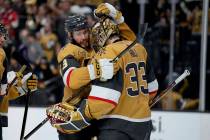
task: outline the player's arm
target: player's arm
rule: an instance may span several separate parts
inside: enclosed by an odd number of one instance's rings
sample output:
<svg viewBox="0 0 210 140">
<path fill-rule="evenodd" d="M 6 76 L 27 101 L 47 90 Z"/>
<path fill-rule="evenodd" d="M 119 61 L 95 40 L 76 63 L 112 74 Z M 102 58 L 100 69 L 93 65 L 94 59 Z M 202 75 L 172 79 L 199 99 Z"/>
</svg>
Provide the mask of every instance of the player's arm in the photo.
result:
<svg viewBox="0 0 210 140">
<path fill-rule="evenodd" d="M 65 133 L 73 133 L 79 131 L 84 128 L 90 125 L 90 120 L 94 119 L 98 119 L 109 113 L 115 108 L 118 103 L 119 99 L 121 95 L 122 86 L 122 82 L 119 81 L 119 77 L 117 76 L 122 76 L 117 74 L 112 79 L 105 82 L 102 82 L 98 80 L 94 82 L 89 96 L 87 100 L 83 100 L 79 108 L 77 108 L 66 103 L 61 103 L 53 106 L 47 109 L 47 115 L 50 119 L 52 126 L 56 127 L 59 130 Z"/>
<path fill-rule="evenodd" d="M 60 71 L 63 79 L 64 85 L 72 89 L 78 89 L 83 86 L 88 84 L 91 80 L 89 76 L 89 75 L 87 67 L 80 67 L 80 63 L 72 56 L 70 55 L 66 57 L 60 62 Z"/>
<path fill-rule="evenodd" d="M 118 60 L 115 64 L 114 70 L 114 74 L 113 78 L 105 82 L 98 80 L 93 81 L 91 91 L 88 97 L 88 103 L 85 110 L 85 115 L 90 119 L 98 119 L 112 111 L 117 105 L 120 97 L 123 85 L 123 81 L 122 76 L 123 78 L 122 72 L 120 68 L 120 63 L 117 62 L 119 62 Z M 106 49 L 103 54 L 99 55 L 96 56 L 97 59 L 104 58 L 111 60 L 117 55 L 112 48 L 113 43 L 111 46 L 107 46 Z"/>
<path fill-rule="evenodd" d="M 120 35 L 122 39 L 127 40 L 134 41 L 136 39 L 136 35 L 135 34 L 128 26 L 124 21 L 124 17 L 123 17 L 121 12 L 115 8 L 115 7 L 108 3 L 104 3 L 100 4 L 97 8 L 96 10 L 95 8 L 94 14 L 99 17 L 103 16 L 107 16 L 111 17 L 118 26 L 118 27 L 120 31 Z"/>
<path fill-rule="evenodd" d="M 124 22 L 120 24 L 119 23 L 118 27 L 120 31 L 120 35 L 123 40 L 128 40 L 132 41 L 136 40 L 136 35 L 135 34 L 125 22 Z"/>
<path fill-rule="evenodd" d="M 86 66 L 88 67 L 80 67 L 80 65 L 78 61 L 72 56 L 66 56 L 60 64 L 61 72 L 63 79 L 64 84 L 68 87 L 72 89 L 78 89 L 86 85 L 92 80 L 98 79 L 100 78 L 107 79 L 111 79 L 113 75 L 113 63 L 109 62 L 109 60 L 102 59 L 98 61 L 99 60 L 95 60 L 90 64 Z"/>
<path fill-rule="evenodd" d="M 28 92 L 29 88 L 31 91 L 35 91 L 37 88 L 37 77 L 30 72 L 26 74 L 21 78 L 17 78 L 16 82 L 8 89 L 8 94 L 6 95 L 9 100 L 12 100 L 24 95 Z M 12 83 L 10 82 L 16 77 L 16 73 L 13 71 L 11 71 L 7 73 L 7 79 L 8 83 Z"/>
<path fill-rule="evenodd" d="M 148 90 L 150 98 L 151 101 L 156 95 L 158 90 L 158 82 L 155 76 L 151 61 L 150 57 L 148 55 L 147 58 L 146 67 L 146 71 L 148 86 Z"/>
<path fill-rule="evenodd" d="M 24 95 L 28 90 L 27 84 L 36 85 L 31 89 L 36 89 L 37 87 L 37 79 L 33 79 L 33 77 L 30 81 L 29 79 L 31 75 L 31 73 L 24 75 L 22 79 L 20 79 L 20 84 L 16 84 L 19 83 L 16 81 L 14 85 L 12 85 L 8 90 L 8 84 L 16 77 L 16 73 L 13 71 L 7 72 L 7 59 L 5 54 L 3 50 L 4 49 L 0 49 L 0 68 L 1 90 L 1 94 L 0 96 L 4 96 L 4 97 L 0 99 L 2 99 L 6 96 L 9 100 L 15 99 L 20 96 Z"/>
</svg>

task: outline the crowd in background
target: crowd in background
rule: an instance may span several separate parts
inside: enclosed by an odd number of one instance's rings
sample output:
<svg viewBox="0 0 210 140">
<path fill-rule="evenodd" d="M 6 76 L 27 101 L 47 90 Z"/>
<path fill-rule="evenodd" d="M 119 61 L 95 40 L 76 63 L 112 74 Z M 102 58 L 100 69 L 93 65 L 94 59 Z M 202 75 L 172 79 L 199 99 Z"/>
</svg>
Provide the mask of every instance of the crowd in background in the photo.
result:
<svg viewBox="0 0 210 140">
<path fill-rule="evenodd" d="M 9 29 L 10 40 L 5 48 L 8 57 L 10 61 L 10 68 L 14 70 L 19 70 L 20 66 L 12 54 L 13 52 L 17 52 L 25 57 L 30 63 L 34 72 L 38 76 L 39 82 L 39 89 L 37 94 L 33 94 L 31 100 L 31 105 L 39 106 L 52 104 L 60 101 L 63 95 L 62 88 L 63 84 L 60 76 L 56 57 L 58 52 L 67 42 L 64 26 L 64 22 L 67 16 L 74 14 L 79 14 L 86 15 L 90 26 L 94 24 L 95 21 L 93 11 L 96 6 L 102 2 L 108 2 L 118 7 L 122 12 L 125 18 L 125 22 L 129 25 L 136 34 L 138 33 L 139 15 L 139 4 L 137 0 L 54 0 L 0 0 L 0 22 L 7 26 L 8 31 Z M 192 66 L 192 76 L 188 78 L 187 82 L 183 82 L 179 89 L 176 91 L 178 96 L 171 100 L 182 102 L 191 98 L 195 103 L 188 109 L 197 109 L 199 89 L 200 52 L 202 9 L 202 1 L 187 2 L 183 0 L 180 0 L 177 5 L 176 12 L 175 52 L 174 60 L 175 62 L 174 67 L 175 75 L 180 74 L 184 71 L 185 66 Z M 160 86 L 160 91 L 164 89 L 168 83 L 167 78 L 169 63 L 170 25 L 171 6 L 168 0 L 148 0 L 145 9 L 145 22 L 149 22 L 149 28 L 144 41 L 144 45 L 148 50 L 152 59 L 154 67 Z M 24 99 L 20 99 L 13 102 L 16 106 L 24 103 Z M 208 64 L 207 67 L 207 83 L 210 76 L 210 69 Z M 172 109 L 183 109 L 179 105 Z M 206 94 L 210 92 L 207 86 Z M 207 110 L 210 110 L 209 106 L 207 103 Z M 210 98 L 208 94 L 206 99 Z"/>
</svg>

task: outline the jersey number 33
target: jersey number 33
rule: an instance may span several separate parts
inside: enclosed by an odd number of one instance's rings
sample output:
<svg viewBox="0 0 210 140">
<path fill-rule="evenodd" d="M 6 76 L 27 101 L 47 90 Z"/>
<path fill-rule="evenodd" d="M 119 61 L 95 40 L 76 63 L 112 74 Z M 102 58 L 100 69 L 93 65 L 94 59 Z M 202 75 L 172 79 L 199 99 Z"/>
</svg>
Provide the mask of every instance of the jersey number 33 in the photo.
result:
<svg viewBox="0 0 210 140">
<path fill-rule="evenodd" d="M 144 94 L 148 94 L 147 81 L 145 73 L 145 62 L 141 61 L 137 63 L 132 62 L 127 64 L 125 68 L 125 71 L 128 76 L 130 76 L 129 80 L 131 80 L 128 82 L 132 83 L 133 86 L 132 87 L 128 87 L 127 90 L 127 94 L 131 96 L 137 96 L 142 92 Z"/>
</svg>

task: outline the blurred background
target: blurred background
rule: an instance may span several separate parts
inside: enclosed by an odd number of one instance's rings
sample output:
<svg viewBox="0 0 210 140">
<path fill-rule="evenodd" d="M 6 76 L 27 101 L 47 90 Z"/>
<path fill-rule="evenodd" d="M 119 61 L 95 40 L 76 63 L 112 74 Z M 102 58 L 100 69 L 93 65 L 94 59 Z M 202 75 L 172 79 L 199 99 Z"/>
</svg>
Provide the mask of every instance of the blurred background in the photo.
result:
<svg viewBox="0 0 210 140">
<path fill-rule="evenodd" d="M 5 49 L 10 62 L 10 70 L 19 70 L 21 66 L 17 61 L 15 54 L 20 54 L 26 58 L 31 64 L 34 73 L 38 76 L 39 84 L 39 90 L 35 93 L 31 95 L 30 106 L 47 106 L 61 101 L 63 85 L 61 77 L 59 75 L 58 66 L 56 58 L 58 51 L 64 46 L 67 41 L 64 29 L 64 22 L 67 16 L 73 14 L 82 14 L 87 16 L 89 24 L 93 25 L 95 21 L 93 14 L 93 10 L 102 2 L 108 2 L 114 5 L 120 9 L 124 16 L 126 22 L 136 34 L 139 38 L 139 28 L 141 23 L 148 22 L 149 26 L 144 41 L 144 45 L 148 51 L 152 59 L 155 72 L 160 86 L 159 93 L 166 88 L 169 83 L 183 73 L 186 67 L 189 66 L 192 68 L 191 76 L 186 79 L 170 92 L 174 94 L 169 94 L 160 102 L 153 109 L 164 110 L 175 110 L 210 111 L 210 88 L 208 85 L 210 78 L 210 56 L 207 55 L 207 63 L 204 75 L 206 78 L 206 86 L 202 97 L 205 97 L 203 102 L 204 106 L 202 109 L 199 109 L 199 98 L 201 94 L 200 87 L 200 82 L 201 66 L 200 62 L 202 43 L 202 33 L 203 1 L 195 0 L 24 0 L 0 0 L 0 22 L 4 24 L 9 31 L 10 40 Z M 25 102 L 23 97 L 11 102 L 12 106 L 22 106 Z M 209 39 L 210 25 L 210 8 L 207 12 L 208 18 L 207 40 Z M 210 54 L 208 48 L 206 54 Z"/>
</svg>

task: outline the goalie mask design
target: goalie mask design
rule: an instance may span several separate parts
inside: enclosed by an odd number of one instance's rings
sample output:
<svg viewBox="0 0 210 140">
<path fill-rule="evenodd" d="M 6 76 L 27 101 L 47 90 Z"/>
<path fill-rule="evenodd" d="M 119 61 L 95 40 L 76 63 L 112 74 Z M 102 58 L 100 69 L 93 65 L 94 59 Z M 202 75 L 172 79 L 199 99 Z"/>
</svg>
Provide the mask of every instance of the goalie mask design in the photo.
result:
<svg viewBox="0 0 210 140">
<path fill-rule="evenodd" d="M 4 25 L 0 23 L 0 34 L 2 37 L 3 35 L 6 41 L 8 38 L 8 32 Z"/>
<path fill-rule="evenodd" d="M 66 31 L 71 32 L 80 30 L 84 29 L 89 28 L 87 21 L 85 17 L 86 16 L 76 15 L 72 15 L 74 16 L 69 16 L 65 22 L 65 27 Z"/>
<path fill-rule="evenodd" d="M 119 30 L 117 25 L 109 18 L 105 17 L 106 18 L 102 18 L 92 27 L 91 32 L 91 37 L 90 39 L 92 47 L 95 51 L 96 52 L 97 52 L 102 48 L 103 48 L 106 42 L 110 37 L 111 36 L 117 34 L 117 35 L 119 34 Z"/>
</svg>

